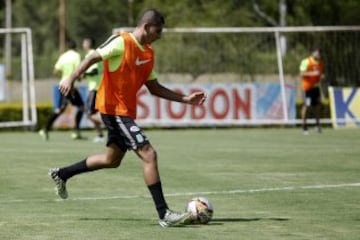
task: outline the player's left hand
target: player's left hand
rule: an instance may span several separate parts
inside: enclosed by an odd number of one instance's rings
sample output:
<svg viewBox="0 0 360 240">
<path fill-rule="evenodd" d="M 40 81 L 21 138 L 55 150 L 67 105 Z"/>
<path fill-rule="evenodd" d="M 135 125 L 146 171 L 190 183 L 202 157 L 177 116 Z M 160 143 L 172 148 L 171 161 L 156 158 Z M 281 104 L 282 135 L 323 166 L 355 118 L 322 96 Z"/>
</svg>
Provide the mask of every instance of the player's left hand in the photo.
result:
<svg viewBox="0 0 360 240">
<path fill-rule="evenodd" d="M 195 92 L 186 97 L 187 103 L 192 104 L 197 104 L 199 105 L 203 104 L 206 99 L 206 94 L 204 92 L 200 91 L 196 92 Z"/>
</svg>

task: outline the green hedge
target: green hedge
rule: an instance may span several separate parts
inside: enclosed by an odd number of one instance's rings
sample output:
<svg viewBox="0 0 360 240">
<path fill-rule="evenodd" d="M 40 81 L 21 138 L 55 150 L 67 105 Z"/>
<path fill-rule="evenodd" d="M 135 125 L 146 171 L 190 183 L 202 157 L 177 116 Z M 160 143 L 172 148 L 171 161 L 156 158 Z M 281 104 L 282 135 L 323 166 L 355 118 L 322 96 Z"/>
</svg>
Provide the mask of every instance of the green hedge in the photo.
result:
<svg viewBox="0 0 360 240">
<path fill-rule="evenodd" d="M 10 104 L 0 104 L 0 122 L 9 121 L 21 121 L 22 119 L 22 110 L 21 103 L 14 103 Z M 49 104 L 39 104 L 37 105 L 38 125 L 35 130 L 36 130 L 40 127 L 44 126 L 48 118 L 52 112 L 52 104 L 48 103 Z"/>
<path fill-rule="evenodd" d="M 0 104 L 0 122 L 5 121 L 21 121 L 22 117 L 22 110 L 20 102 L 15 104 Z M 48 118 L 52 112 L 52 105 L 51 103 L 48 103 L 44 104 L 38 104 L 37 106 L 38 120 L 38 126 L 36 126 L 36 129 L 40 129 L 39 128 L 44 126 Z M 322 118 L 330 118 L 330 113 L 329 102 L 327 101 L 326 100 L 323 104 L 321 115 Z M 300 118 L 300 114 L 302 105 L 302 101 L 297 103 L 296 111 L 297 117 Z M 310 110 L 309 114 L 309 118 L 313 117 L 313 114 Z"/>
</svg>

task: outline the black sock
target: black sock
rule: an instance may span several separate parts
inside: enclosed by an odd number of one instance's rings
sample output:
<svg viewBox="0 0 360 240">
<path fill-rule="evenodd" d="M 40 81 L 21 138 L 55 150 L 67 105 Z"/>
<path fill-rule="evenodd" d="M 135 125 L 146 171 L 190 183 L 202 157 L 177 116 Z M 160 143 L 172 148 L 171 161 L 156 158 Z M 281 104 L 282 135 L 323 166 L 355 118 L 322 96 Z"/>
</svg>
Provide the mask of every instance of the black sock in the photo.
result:
<svg viewBox="0 0 360 240">
<path fill-rule="evenodd" d="M 160 219 L 163 219 L 168 208 L 167 204 L 164 198 L 161 182 L 159 182 L 152 185 L 149 185 L 148 188 L 151 194 L 153 199 Z"/>
<path fill-rule="evenodd" d="M 45 129 L 47 132 L 50 131 L 51 128 L 53 124 L 60 114 L 58 113 L 53 113 L 48 120 L 46 125 Z"/>
<path fill-rule="evenodd" d="M 83 111 L 79 109 L 76 114 L 76 118 L 75 120 L 76 124 L 75 125 L 76 131 L 79 131 L 80 129 L 80 125 L 83 114 Z"/>
<path fill-rule="evenodd" d="M 75 175 L 82 173 L 93 171 L 86 166 L 86 159 L 74 164 L 67 167 L 61 168 L 59 171 L 59 176 L 63 181 L 67 181 L 67 180 Z"/>
</svg>

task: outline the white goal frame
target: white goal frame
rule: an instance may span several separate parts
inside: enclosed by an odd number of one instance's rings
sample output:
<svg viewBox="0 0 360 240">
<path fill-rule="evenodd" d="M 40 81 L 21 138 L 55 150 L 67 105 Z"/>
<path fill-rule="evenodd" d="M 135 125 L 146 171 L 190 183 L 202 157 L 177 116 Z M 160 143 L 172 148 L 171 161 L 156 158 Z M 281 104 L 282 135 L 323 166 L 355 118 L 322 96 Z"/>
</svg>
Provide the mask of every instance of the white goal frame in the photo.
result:
<svg viewBox="0 0 360 240">
<path fill-rule="evenodd" d="M 283 108 L 283 114 L 284 118 L 279 120 L 264 120 L 248 122 L 246 121 L 231 121 L 226 123 L 225 125 L 261 125 L 274 124 L 287 125 L 302 124 L 302 119 L 289 119 L 287 109 L 287 105 L 285 87 L 282 52 L 283 48 L 282 33 L 309 32 L 328 32 L 351 31 L 360 31 L 360 26 L 301 26 L 297 27 L 203 27 L 199 28 L 195 27 L 185 28 L 164 28 L 162 32 L 189 33 L 274 33 L 276 47 L 278 75 L 281 88 L 281 93 Z M 129 32 L 135 29 L 132 27 L 121 27 L 113 29 L 113 34 L 124 32 Z M 320 123 L 330 124 L 333 120 L 330 118 L 322 118 Z M 308 123 L 314 123 L 316 119 L 309 119 Z M 338 121 L 342 121 L 346 122 L 346 119 L 341 119 Z"/>
<path fill-rule="evenodd" d="M 4 28 L 0 28 L 0 34 L 20 34 L 21 38 L 20 44 L 21 46 L 21 70 L 22 92 L 22 121 L 16 121 L 0 122 L 0 127 L 20 127 L 25 126 L 33 127 L 37 125 L 37 121 L 36 101 L 35 90 L 34 67 L 33 55 L 32 40 L 32 33 L 30 28 L 14 28 L 8 29 Z"/>
</svg>

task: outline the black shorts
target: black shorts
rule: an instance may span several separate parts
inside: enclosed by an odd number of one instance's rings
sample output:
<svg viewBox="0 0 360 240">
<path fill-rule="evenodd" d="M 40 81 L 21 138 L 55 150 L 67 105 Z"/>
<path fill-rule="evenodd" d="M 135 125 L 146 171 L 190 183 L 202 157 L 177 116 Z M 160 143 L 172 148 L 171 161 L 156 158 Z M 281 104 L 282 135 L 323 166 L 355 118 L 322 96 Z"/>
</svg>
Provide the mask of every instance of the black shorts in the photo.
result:
<svg viewBox="0 0 360 240">
<path fill-rule="evenodd" d="M 305 98 L 304 105 L 307 106 L 315 106 L 319 104 L 320 104 L 321 100 L 321 96 L 319 87 L 316 87 L 309 90 L 305 91 Z"/>
<path fill-rule="evenodd" d="M 98 112 L 97 111 L 95 108 L 96 98 L 97 91 L 95 90 L 91 90 L 88 95 L 86 105 L 86 109 L 87 113 L 92 115 Z"/>
<path fill-rule="evenodd" d="M 69 102 L 73 105 L 77 107 L 83 107 L 84 105 L 83 101 L 78 90 L 75 87 L 73 90 L 73 93 L 65 97 L 60 92 L 59 96 L 60 96 L 57 103 L 56 108 L 64 110 Z M 60 91 L 59 89 L 58 91 Z"/>
<path fill-rule="evenodd" d="M 108 131 L 107 147 L 114 142 L 124 153 L 128 150 L 134 150 L 138 149 L 147 144 L 149 144 L 149 141 L 147 137 L 140 128 L 134 121 L 131 117 L 117 116 L 115 115 L 101 114 L 102 121 L 103 121 Z"/>
</svg>

